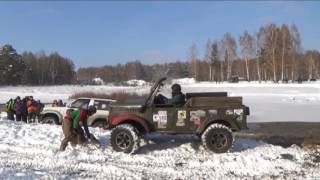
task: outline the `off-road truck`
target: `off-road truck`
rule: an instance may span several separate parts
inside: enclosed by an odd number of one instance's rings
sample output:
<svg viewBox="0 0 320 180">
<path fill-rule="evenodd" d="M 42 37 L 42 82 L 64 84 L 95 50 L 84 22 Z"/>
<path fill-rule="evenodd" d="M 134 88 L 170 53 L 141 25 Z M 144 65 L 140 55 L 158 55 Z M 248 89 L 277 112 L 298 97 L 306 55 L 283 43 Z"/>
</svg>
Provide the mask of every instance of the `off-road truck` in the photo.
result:
<svg viewBox="0 0 320 180">
<path fill-rule="evenodd" d="M 249 115 L 249 108 L 242 104 L 242 97 L 228 97 L 226 92 L 192 93 L 186 93 L 186 103 L 181 107 L 177 107 L 173 105 L 159 104 L 155 104 L 154 101 L 166 78 L 160 78 L 151 88 L 149 96 L 146 99 L 144 104 L 139 106 L 110 106 L 107 129 L 111 129 L 110 143 L 115 151 L 127 153 L 133 153 L 138 149 L 141 138 L 147 133 L 151 133 L 155 132 L 159 133 L 176 134 L 194 134 L 201 138 L 202 143 L 205 148 L 216 153 L 223 153 L 229 150 L 233 142 L 233 137 L 232 132 L 247 128 L 246 116 Z"/>
</svg>

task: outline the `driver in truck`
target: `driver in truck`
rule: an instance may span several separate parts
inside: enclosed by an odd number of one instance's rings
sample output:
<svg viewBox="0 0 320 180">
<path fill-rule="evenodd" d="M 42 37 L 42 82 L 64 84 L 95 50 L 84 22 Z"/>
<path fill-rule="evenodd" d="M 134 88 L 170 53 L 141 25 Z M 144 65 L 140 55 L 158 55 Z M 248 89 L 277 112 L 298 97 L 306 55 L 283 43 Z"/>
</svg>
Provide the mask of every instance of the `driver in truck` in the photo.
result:
<svg viewBox="0 0 320 180">
<path fill-rule="evenodd" d="M 96 109 L 94 106 L 90 106 L 86 109 L 80 108 L 82 109 L 73 111 L 68 110 L 62 124 L 62 128 L 65 138 L 61 141 L 60 151 L 64 151 L 66 148 L 68 144 L 68 142 L 71 142 L 71 145 L 74 146 L 77 144 L 83 144 L 86 140 L 84 133 L 85 131 L 87 139 L 93 141 L 94 143 L 98 143 L 98 142 L 92 134 L 91 135 L 88 128 L 87 121 L 88 117 L 96 113 Z M 79 123 L 80 122 L 81 122 L 84 129 L 84 132 Z"/>
<path fill-rule="evenodd" d="M 184 105 L 185 103 L 185 96 L 181 91 L 181 86 L 178 84 L 173 84 L 171 87 L 172 93 L 172 97 L 173 98 L 169 99 L 161 94 L 157 95 L 154 101 L 155 101 L 155 104 L 166 104 L 175 106 L 180 107 Z"/>
</svg>

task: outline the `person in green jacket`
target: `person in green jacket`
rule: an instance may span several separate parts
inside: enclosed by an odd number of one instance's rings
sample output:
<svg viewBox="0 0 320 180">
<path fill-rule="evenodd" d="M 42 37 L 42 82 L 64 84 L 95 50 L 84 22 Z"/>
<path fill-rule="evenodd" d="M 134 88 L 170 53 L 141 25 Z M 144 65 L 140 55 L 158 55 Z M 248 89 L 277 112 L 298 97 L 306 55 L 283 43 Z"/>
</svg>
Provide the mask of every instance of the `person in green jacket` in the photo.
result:
<svg viewBox="0 0 320 180">
<path fill-rule="evenodd" d="M 86 109 L 82 109 L 73 111 L 68 110 L 62 124 L 62 129 L 65 137 L 64 138 L 61 143 L 60 147 L 60 151 L 64 151 L 66 148 L 69 142 L 71 142 L 71 145 L 74 146 L 77 144 L 81 144 L 85 142 L 88 138 L 89 139 L 97 141 L 89 131 L 88 127 L 87 122 L 88 117 L 96 113 L 96 109 L 94 106 L 90 106 Z M 84 129 L 84 132 L 80 125 L 80 121 Z M 85 138 L 84 133 L 85 132 L 86 136 Z"/>
<path fill-rule="evenodd" d="M 161 94 L 158 94 L 155 99 L 154 102 L 156 104 L 163 104 L 172 105 L 178 107 L 180 107 L 184 105 L 185 103 L 185 96 L 181 91 L 181 86 L 178 84 L 174 84 L 171 86 L 172 92 L 172 97 L 173 98 L 169 99 Z"/>
<path fill-rule="evenodd" d="M 178 84 L 174 84 L 171 86 L 172 92 L 172 98 L 168 100 L 168 104 L 169 104 L 180 107 L 184 105 L 185 103 L 185 96 L 181 91 L 181 86 Z"/>
<path fill-rule="evenodd" d="M 14 110 L 15 104 L 15 100 L 11 98 L 10 99 L 6 104 L 7 118 L 9 120 L 14 120 L 14 116 L 15 112 Z"/>
</svg>

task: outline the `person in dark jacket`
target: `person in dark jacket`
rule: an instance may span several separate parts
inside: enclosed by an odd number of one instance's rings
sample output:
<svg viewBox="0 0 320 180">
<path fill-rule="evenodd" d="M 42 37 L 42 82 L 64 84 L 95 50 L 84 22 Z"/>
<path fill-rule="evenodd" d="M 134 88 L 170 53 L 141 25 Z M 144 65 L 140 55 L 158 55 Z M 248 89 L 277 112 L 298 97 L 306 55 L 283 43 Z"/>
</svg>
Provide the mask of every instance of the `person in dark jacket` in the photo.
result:
<svg viewBox="0 0 320 180">
<path fill-rule="evenodd" d="M 14 116 L 15 112 L 14 110 L 15 104 L 15 100 L 11 98 L 10 99 L 6 104 L 7 115 L 7 119 L 12 120 L 14 120 Z"/>
<path fill-rule="evenodd" d="M 168 104 L 169 104 L 180 107 L 184 105 L 185 103 L 185 96 L 181 91 L 181 86 L 178 84 L 174 84 L 171 86 L 172 92 L 172 97 L 173 98 L 169 99 Z"/>
<path fill-rule="evenodd" d="M 172 105 L 178 107 L 180 107 L 184 105 L 185 103 L 185 96 L 181 91 L 181 86 L 178 84 L 174 84 L 171 86 L 172 92 L 172 97 L 173 98 L 169 99 L 161 94 L 157 95 L 154 101 L 155 104 L 165 104 Z"/>
<path fill-rule="evenodd" d="M 24 116 L 26 107 L 24 103 L 19 96 L 18 96 L 15 101 L 16 101 L 14 110 L 16 115 L 16 121 L 20 121 L 22 120 L 22 116 Z"/>
<path fill-rule="evenodd" d="M 38 120 L 39 123 L 39 121 L 41 117 L 40 118 L 41 115 L 40 114 L 43 110 L 44 106 L 43 102 L 42 104 L 40 100 L 37 100 L 36 105 L 37 105 L 36 112 L 36 116 Z"/>
<path fill-rule="evenodd" d="M 65 107 L 65 105 L 61 99 L 58 101 L 59 107 Z"/>
<path fill-rule="evenodd" d="M 27 122 L 28 119 L 28 114 L 27 107 L 27 103 L 29 99 L 29 98 L 27 95 L 26 97 L 22 99 L 23 103 L 22 119 L 22 122 L 23 120 L 26 124 L 28 121 Z"/>
</svg>

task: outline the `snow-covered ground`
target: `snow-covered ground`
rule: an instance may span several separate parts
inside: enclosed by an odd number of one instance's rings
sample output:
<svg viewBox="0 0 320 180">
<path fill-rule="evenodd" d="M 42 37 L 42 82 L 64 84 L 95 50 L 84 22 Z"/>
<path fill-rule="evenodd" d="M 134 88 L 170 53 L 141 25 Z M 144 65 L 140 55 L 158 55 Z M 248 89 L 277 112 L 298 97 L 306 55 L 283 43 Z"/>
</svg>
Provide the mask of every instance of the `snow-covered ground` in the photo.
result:
<svg viewBox="0 0 320 180">
<path fill-rule="evenodd" d="M 65 152 L 58 151 L 62 135 L 61 126 L 38 124 L 26 124 L 19 122 L 15 122 L 4 120 L 0 120 L 0 179 L 77 179 L 81 178 L 90 179 L 232 179 L 236 178 L 265 179 L 271 179 L 275 178 L 286 179 L 312 179 L 320 177 L 319 154 L 312 150 L 304 150 L 297 146 L 293 146 L 286 148 L 275 146 L 258 141 L 245 139 L 235 139 L 234 146 L 230 152 L 223 154 L 215 154 L 204 150 L 197 138 L 192 136 L 183 136 L 157 135 L 149 136 L 137 153 L 138 154 L 130 155 L 114 152 L 109 145 L 110 132 L 99 129 L 89 129 L 101 141 L 102 147 L 98 148 L 90 144 L 80 147 L 73 148 L 69 145 Z"/>
<path fill-rule="evenodd" d="M 236 139 L 230 152 L 223 154 L 215 154 L 205 151 L 197 138 L 193 136 L 184 136 L 156 135 L 148 136 L 137 154 L 131 155 L 114 152 L 111 148 L 109 142 L 110 132 L 99 129 L 90 129 L 101 142 L 103 147 L 98 148 L 91 144 L 81 147 L 68 147 L 65 152 L 58 152 L 63 133 L 60 126 L 37 124 L 25 124 L 21 122 L 14 122 L 5 120 L 5 113 L 1 113 L 0 120 L 0 179 L 76 179 L 80 178 L 91 179 L 235 179 L 251 178 L 255 179 L 315 179 L 320 177 L 320 153 L 315 150 L 308 150 L 295 146 L 285 148 L 264 143 L 260 141 L 245 139 Z M 250 107 L 251 111 L 249 122 L 282 121 L 306 121 L 320 122 L 320 83 L 297 84 L 247 83 L 232 84 L 226 83 L 218 84 L 206 82 L 198 83 L 191 79 L 180 79 L 172 82 L 182 83 L 183 92 L 210 92 L 225 91 L 232 96 L 243 96 L 244 103 Z M 76 92 L 89 91 L 108 93 L 123 91 L 144 94 L 149 92 L 149 86 L 123 87 L 107 85 L 99 86 L 67 86 L 21 87 L 0 87 L 0 103 L 4 103 L 11 97 L 32 95 L 43 102 L 50 102 L 56 99 L 67 100 L 70 95 Z M 166 95 L 170 95 L 169 85 L 162 91 Z"/>
<path fill-rule="evenodd" d="M 195 82 L 193 79 L 188 78 L 184 79 L 172 80 L 182 84 L 183 92 L 210 92 L 225 91 L 232 96 L 242 96 L 245 104 L 250 107 L 251 114 L 247 122 L 261 122 L 284 121 L 320 122 L 320 110 L 320 83 L 288 84 L 280 84 L 266 83 L 250 82 L 252 83 L 242 82 L 237 84 L 223 83 L 219 84 L 207 82 Z M 0 103 L 4 103 L 11 97 L 32 95 L 43 102 L 51 102 L 55 99 L 67 100 L 70 95 L 76 92 L 87 91 L 109 93 L 122 91 L 129 92 L 135 92 L 139 94 L 148 94 L 150 86 L 145 85 L 136 87 L 114 86 L 107 85 L 99 86 L 78 86 L 66 85 L 64 86 L 55 86 L 29 87 L 31 86 L 23 87 L 19 86 L 15 87 L 0 87 Z M 165 95 L 170 95 L 170 89 L 168 85 L 164 92 Z"/>
</svg>

